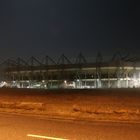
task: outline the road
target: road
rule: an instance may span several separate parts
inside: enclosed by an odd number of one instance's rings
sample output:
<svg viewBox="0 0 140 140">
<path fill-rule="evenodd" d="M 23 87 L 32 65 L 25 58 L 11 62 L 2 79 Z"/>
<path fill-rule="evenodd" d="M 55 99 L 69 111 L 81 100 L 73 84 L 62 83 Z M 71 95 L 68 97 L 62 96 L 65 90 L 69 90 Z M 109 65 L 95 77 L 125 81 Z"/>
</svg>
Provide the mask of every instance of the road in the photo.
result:
<svg viewBox="0 0 140 140">
<path fill-rule="evenodd" d="M 66 120 L 52 119 L 43 118 L 39 117 L 27 116 L 14 115 L 6 114 L 0 114 L 0 140 L 46 140 L 44 139 L 49 140 L 140 140 L 140 123 L 123 123 L 115 122 L 117 123 L 109 122 L 94 122 Z"/>
</svg>

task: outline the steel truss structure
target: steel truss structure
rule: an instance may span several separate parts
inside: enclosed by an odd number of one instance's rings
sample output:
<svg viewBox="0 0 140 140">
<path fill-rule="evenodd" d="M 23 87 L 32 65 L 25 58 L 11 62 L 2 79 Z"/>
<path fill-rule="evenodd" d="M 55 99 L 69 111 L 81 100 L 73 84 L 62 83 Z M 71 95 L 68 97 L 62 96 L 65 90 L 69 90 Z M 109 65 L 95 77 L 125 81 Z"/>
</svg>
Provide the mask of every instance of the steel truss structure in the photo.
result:
<svg viewBox="0 0 140 140">
<path fill-rule="evenodd" d="M 0 86 L 16 87 L 23 88 L 44 88 L 48 89 L 53 88 L 127 88 L 140 87 L 140 62 L 138 58 L 132 57 L 128 55 L 123 56 L 118 52 L 113 55 L 111 60 L 107 62 L 103 61 L 102 55 L 98 52 L 95 62 L 88 62 L 84 56 L 80 53 L 73 63 L 70 59 L 68 59 L 63 53 L 59 58 L 56 63 L 50 56 L 45 56 L 44 59 L 40 60 L 34 57 L 32 57 L 26 61 L 21 58 L 14 59 L 9 59 L 0 64 L 1 72 L 0 70 L 1 78 L 1 82 Z"/>
</svg>

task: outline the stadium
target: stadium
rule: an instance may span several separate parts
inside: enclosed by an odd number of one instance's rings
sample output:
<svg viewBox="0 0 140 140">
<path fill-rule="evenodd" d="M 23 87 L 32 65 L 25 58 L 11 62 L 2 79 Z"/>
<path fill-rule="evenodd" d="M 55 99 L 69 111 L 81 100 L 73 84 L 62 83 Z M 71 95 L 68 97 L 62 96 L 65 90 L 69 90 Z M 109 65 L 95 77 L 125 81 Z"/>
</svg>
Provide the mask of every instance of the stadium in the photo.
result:
<svg viewBox="0 0 140 140">
<path fill-rule="evenodd" d="M 140 63 L 139 59 L 135 57 L 131 57 L 128 55 L 123 55 L 117 51 L 109 61 L 104 61 L 102 56 L 99 52 L 93 62 L 89 61 L 80 53 L 74 61 L 70 61 L 63 53 L 55 62 L 51 57 L 47 56 L 40 60 L 34 57 L 29 58 L 26 62 L 23 58 L 12 59 L 8 59 L 0 64 L 0 73 L 1 79 L 0 87 L 6 87 L 29 88 L 43 88 L 47 89 L 66 88 L 73 88 L 77 89 L 88 88 L 140 88 Z"/>
</svg>

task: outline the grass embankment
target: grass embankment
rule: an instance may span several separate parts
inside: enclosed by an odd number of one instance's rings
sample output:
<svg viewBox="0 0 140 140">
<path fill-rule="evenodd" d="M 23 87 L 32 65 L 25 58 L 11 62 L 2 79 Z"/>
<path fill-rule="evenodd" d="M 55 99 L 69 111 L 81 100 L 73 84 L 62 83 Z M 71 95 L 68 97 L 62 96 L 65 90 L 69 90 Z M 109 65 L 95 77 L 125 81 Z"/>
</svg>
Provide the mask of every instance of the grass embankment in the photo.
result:
<svg viewBox="0 0 140 140">
<path fill-rule="evenodd" d="M 0 89 L 0 110 L 1 112 L 24 113 L 30 114 L 43 115 L 53 117 L 58 117 L 79 119 L 100 120 L 105 120 L 134 121 L 140 121 L 140 89 L 109 89 L 77 90 L 44 90 L 22 89 Z"/>
</svg>

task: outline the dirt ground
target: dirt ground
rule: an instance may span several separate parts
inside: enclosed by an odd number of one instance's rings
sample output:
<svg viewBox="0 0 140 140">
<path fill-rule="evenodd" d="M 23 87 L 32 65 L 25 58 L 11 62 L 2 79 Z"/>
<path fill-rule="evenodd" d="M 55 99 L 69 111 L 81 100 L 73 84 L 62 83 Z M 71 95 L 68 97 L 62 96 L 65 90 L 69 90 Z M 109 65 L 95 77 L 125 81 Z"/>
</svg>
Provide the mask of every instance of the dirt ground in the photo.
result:
<svg viewBox="0 0 140 140">
<path fill-rule="evenodd" d="M 81 89 L 77 90 L 73 89 L 69 90 L 67 89 L 53 90 L 30 89 L 15 89 L 1 88 L 0 91 L 0 112 L 21 113 L 41 115 L 53 117 L 71 118 L 76 119 L 100 120 L 125 121 L 139 121 L 140 123 L 140 89 L 90 89 L 92 90 L 86 89 Z"/>
</svg>

